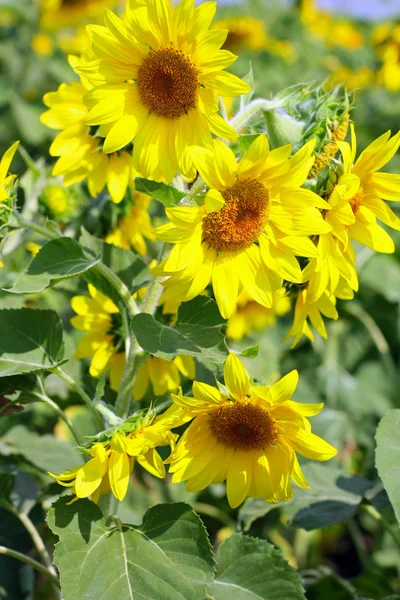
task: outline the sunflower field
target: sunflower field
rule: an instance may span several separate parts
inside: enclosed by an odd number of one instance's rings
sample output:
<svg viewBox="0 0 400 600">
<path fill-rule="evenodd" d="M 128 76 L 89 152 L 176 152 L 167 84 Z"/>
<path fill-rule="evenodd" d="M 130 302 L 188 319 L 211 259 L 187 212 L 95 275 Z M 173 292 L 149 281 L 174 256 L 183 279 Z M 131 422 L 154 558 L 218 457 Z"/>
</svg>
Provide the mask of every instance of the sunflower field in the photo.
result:
<svg viewBox="0 0 400 600">
<path fill-rule="evenodd" d="M 400 212 L 400 8 L 389 2 L 369 14 L 341 13 L 322 0 L 220 0 L 0 0 L 0 600 L 400 600 Z"/>
</svg>

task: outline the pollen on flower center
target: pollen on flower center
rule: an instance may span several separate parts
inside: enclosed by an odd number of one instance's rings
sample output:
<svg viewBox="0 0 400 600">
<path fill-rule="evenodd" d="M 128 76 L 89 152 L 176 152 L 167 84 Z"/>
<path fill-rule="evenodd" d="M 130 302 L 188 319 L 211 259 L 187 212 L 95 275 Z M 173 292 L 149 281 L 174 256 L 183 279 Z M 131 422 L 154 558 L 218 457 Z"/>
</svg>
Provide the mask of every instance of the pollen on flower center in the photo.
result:
<svg viewBox="0 0 400 600">
<path fill-rule="evenodd" d="M 151 113 L 155 113 L 157 116 L 172 119 L 176 119 L 187 113 L 190 109 L 195 107 L 197 99 L 197 92 L 199 87 L 198 72 L 196 68 L 184 53 L 171 47 L 167 47 L 156 50 L 152 50 L 144 60 L 138 72 L 137 83 L 141 100 Z"/>
<path fill-rule="evenodd" d="M 210 417 L 210 427 L 212 432 L 219 442 L 228 447 L 245 450 L 259 450 L 264 449 L 275 442 L 277 435 L 274 421 L 266 410 L 246 402 L 237 402 L 225 405 L 214 411 Z"/>
<path fill-rule="evenodd" d="M 258 181 L 254 180 L 244 180 L 238 182 L 232 187 L 222 192 L 225 202 L 224 206 L 218 211 L 209 213 L 203 220 L 203 239 L 218 251 L 232 251 L 247 248 L 255 242 L 263 230 L 268 220 L 270 195 L 268 188 Z"/>
<path fill-rule="evenodd" d="M 359 209 L 363 203 L 364 196 L 363 191 L 364 190 L 360 187 L 357 193 L 350 200 L 350 204 L 354 215 L 356 215 Z"/>
</svg>

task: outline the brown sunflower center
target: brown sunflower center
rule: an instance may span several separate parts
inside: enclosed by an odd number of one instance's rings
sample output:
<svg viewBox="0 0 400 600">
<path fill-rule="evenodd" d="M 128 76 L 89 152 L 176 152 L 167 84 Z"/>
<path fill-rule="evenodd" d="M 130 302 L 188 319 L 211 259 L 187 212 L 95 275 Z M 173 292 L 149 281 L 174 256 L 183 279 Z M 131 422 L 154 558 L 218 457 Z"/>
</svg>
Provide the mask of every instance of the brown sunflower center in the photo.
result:
<svg viewBox="0 0 400 600">
<path fill-rule="evenodd" d="M 218 251 L 233 251 L 250 247 L 257 239 L 263 230 L 268 219 L 270 194 L 268 188 L 256 180 L 244 180 L 238 182 L 232 187 L 222 192 L 225 202 L 224 206 L 220 210 L 208 214 L 203 221 L 203 239 Z"/>
<path fill-rule="evenodd" d="M 62 0 L 62 6 L 64 7 L 77 6 L 82 4 L 82 0 Z"/>
<path fill-rule="evenodd" d="M 171 119 L 176 119 L 185 114 L 196 105 L 197 93 L 199 87 L 198 72 L 196 68 L 184 53 L 171 47 L 167 47 L 157 50 L 152 50 L 144 60 L 138 72 L 137 83 L 141 101 L 150 111 L 160 117 Z"/>
<path fill-rule="evenodd" d="M 363 203 L 364 198 L 363 189 L 360 187 L 357 193 L 350 200 L 350 204 L 354 215 L 356 215 L 358 211 Z"/>
<path fill-rule="evenodd" d="M 274 421 L 266 410 L 246 402 L 236 402 L 234 403 L 225 405 L 213 412 L 210 421 L 210 427 L 212 432 L 219 442 L 228 447 L 245 450 L 260 450 L 269 446 L 274 443 L 277 437 L 277 433 Z"/>
</svg>

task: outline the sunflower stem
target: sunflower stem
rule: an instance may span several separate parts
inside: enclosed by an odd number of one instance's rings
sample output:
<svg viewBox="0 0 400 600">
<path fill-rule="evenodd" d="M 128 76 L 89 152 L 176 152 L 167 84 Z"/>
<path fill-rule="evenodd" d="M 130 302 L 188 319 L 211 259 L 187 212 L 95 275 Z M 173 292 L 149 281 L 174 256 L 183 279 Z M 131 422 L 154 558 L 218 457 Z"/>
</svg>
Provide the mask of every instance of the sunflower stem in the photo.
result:
<svg viewBox="0 0 400 600">
<path fill-rule="evenodd" d="M 132 399 L 132 392 L 139 367 L 145 355 L 133 334 L 131 334 L 130 352 L 127 357 L 115 406 L 116 414 L 123 419 L 128 418 L 130 404 Z"/>
<path fill-rule="evenodd" d="M 104 430 L 104 424 L 100 415 L 92 403 L 90 398 L 79 384 L 78 384 L 66 373 L 58 367 L 52 370 L 53 373 L 70 385 L 70 386 L 81 398 L 84 402 L 86 406 L 93 416 L 100 431 Z"/>
<path fill-rule="evenodd" d="M 38 400 L 42 401 L 48 405 L 53 408 L 53 409 L 65 423 L 69 429 L 72 435 L 79 446 L 83 445 L 83 441 L 75 430 L 70 419 L 66 415 L 64 411 L 50 398 L 44 393 L 35 392 L 31 392 L 32 395 L 38 398 Z"/>
<path fill-rule="evenodd" d="M 60 599 L 61 597 L 59 593 L 60 584 L 58 578 L 52 573 L 42 564 L 26 555 L 19 552 L 11 549 L 4 546 L 0 546 L 0 555 L 10 556 L 8 557 L 14 558 L 29 565 L 36 570 L 41 573 L 51 581 L 53 585 L 57 588 L 57 594 Z"/>
<path fill-rule="evenodd" d="M 361 508 L 370 515 L 378 522 L 380 523 L 385 530 L 391 537 L 400 552 L 400 538 L 395 532 L 389 523 L 375 508 L 375 507 L 370 504 L 361 504 Z"/>
<path fill-rule="evenodd" d="M 271 101 L 264 99 L 256 99 L 248 104 L 247 106 L 240 111 L 231 119 L 229 123 L 232 127 L 234 129 L 239 132 L 247 125 L 248 121 L 260 111 L 271 111 L 275 110 L 281 106 L 281 102 L 271 100 Z"/>
</svg>

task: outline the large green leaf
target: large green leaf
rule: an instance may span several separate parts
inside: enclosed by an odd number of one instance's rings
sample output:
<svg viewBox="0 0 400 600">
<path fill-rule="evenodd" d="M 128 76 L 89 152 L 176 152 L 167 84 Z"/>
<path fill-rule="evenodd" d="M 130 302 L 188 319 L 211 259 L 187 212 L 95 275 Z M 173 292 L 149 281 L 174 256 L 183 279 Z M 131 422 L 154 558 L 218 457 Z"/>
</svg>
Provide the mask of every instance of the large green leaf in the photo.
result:
<svg viewBox="0 0 400 600">
<path fill-rule="evenodd" d="M 45 472 L 49 471 L 57 473 L 73 468 L 82 464 L 83 460 L 82 454 L 71 444 L 65 441 L 59 440 L 53 435 L 47 434 L 41 436 L 34 432 L 30 431 L 21 425 L 17 425 L 8 431 L 6 435 L 1 438 L 1 443 L 10 449 L 13 454 L 21 455 L 26 459 L 37 467 Z"/>
<path fill-rule="evenodd" d="M 172 327 L 162 324 L 151 315 L 142 313 L 134 317 L 132 321 L 132 329 L 140 344 L 143 349 L 158 357 L 169 360 L 180 354 L 195 356 L 204 356 L 220 363 L 226 358 L 227 350 L 224 337 L 220 329 L 226 322 L 221 316 L 215 301 L 204 296 L 200 296 L 188 302 L 182 304 L 178 311 L 177 323 Z"/>
<path fill-rule="evenodd" d="M 18 294 L 34 293 L 42 291 L 51 285 L 65 279 L 69 279 L 82 274 L 96 265 L 100 259 L 98 256 L 92 259 L 88 259 L 85 255 L 80 245 L 74 240 L 70 238 L 59 238 L 61 239 L 52 240 L 45 244 L 31 262 L 26 272 L 19 277 L 13 287 L 7 291 Z"/>
<path fill-rule="evenodd" d="M 84 229 L 79 241 L 83 248 L 90 254 L 94 256 L 100 255 L 102 262 L 114 272 L 128 288 L 132 293 L 145 285 L 151 278 L 148 273 L 148 267 L 141 257 L 130 251 L 107 243 L 92 236 Z M 86 273 L 85 279 L 89 282 L 93 284 L 97 289 L 115 301 L 120 300 L 114 288 L 101 274 L 96 271 Z"/>
<path fill-rule="evenodd" d="M 61 321 L 56 312 L 49 310 L 37 310 L 25 308 L 21 309 L 10 309 L 0 310 L 0 377 L 8 376 L 37 371 L 50 369 L 61 363 L 64 355 L 63 330 Z"/>
<path fill-rule="evenodd" d="M 76 600 L 102 598 L 109 600 L 137 600 L 146 598 L 150 600 L 204 600 L 206 589 L 213 581 L 213 561 L 211 547 L 204 527 L 199 518 L 187 504 L 166 504 L 153 507 L 146 514 L 140 527 L 113 523 L 107 527 L 100 509 L 88 500 L 81 500 L 70 506 L 66 506 L 66 499 L 62 498 L 53 505 L 48 516 L 48 523 L 53 533 L 59 536 L 54 557 L 54 561 L 60 572 L 63 596 L 64 600 Z"/>
<path fill-rule="evenodd" d="M 373 487 L 373 483 L 361 477 L 348 475 L 334 467 L 317 463 L 304 466 L 303 470 L 311 489 L 306 490 L 295 487 L 293 500 L 273 505 L 266 503 L 259 499 L 248 499 L 241 509 L 239 515 L 245 530 L 249 529 L 252 523 L 257 519 L 266 516 L 270 511 L 280 507 L 284 507 L 287 515 L 291 517 L 291 526 L 311 530 L 328 526 L 342 521 L 353 516 L 356 512 L 367 491 Z"/>
<path fill-rule="evenodd" d="M 380 422 L 376 434 L 376 465 L 377 469 L 399 522 L 400 524 L 400 409 L 392 409 L 387 412 Z"/>
<path fill-rule="evenodd" d="M 400 264 L 393 255 L 375 254 L 362 268 L 360 274 L 360 280 L 361 286 L 365 286 L 382 295 L 391 302 L 400 302 Z"/>
<path fill-rule="evenodd" d="M 177 205 L 186 195 L 186 193 L 179 190 L 171 185 L 142 178 L 135 178 L 135 186 L 137 191 L 142 192 L 149 195 L 160 202 L 166 207 L 171 207 Z"/>
<path fill-rule="evenodd" d="M 281 552 L 266 541 L 238 534 L 234 534 L 222 543 L 218 553 L 218 565 L 216 579 L 209 591 L 209 596 L 215 600 L 300 600 L 305 598 L 300 577 L 282 556 Z"/>
</svg>

